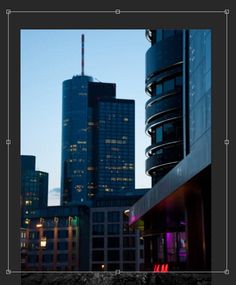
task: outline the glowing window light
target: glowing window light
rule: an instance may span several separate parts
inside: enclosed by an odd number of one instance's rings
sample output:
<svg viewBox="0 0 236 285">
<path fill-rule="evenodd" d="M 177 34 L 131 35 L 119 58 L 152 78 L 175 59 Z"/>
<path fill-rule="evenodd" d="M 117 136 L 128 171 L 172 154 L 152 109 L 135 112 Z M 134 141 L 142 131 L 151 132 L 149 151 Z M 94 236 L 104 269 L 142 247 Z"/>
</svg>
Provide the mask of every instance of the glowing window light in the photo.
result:
<svg viewBox="0 0 236 285">
<path fill-rule="evenodd" d="M 46 237 L 42 237 L 40 241 L 40 246 L 41 248 L 45 248 L 47 244 Z"/>
</svg>

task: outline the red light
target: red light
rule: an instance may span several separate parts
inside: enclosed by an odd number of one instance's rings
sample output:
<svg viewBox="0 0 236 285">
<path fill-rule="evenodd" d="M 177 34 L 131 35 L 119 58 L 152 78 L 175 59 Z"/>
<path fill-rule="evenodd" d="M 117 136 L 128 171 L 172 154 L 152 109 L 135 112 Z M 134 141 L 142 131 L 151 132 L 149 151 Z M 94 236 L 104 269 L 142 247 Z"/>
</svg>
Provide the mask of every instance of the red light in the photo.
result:
<svg viewBox="0 0 236 285">
<path fill-rule="evenodd" d="M 164 264 L 160 265 L 161 264 L 155 264 L 154 267 L 154 272 L 168 272 L 168 264 Z"/>
</svg>

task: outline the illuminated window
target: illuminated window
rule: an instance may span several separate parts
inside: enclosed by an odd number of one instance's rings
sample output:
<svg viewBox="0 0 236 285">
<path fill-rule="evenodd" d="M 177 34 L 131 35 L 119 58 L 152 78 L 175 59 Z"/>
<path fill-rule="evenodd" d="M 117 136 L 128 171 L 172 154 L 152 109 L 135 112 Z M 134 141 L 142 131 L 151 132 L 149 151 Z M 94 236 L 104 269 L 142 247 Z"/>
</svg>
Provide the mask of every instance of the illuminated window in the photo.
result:
<svg viewBox="0 0 236 285">
<path fill-rule="evenodd" d="M 88 171 L 92 171 L 96 169 L 93 167 L 88 167 L 87 169 Z"/>
<path fill-rule="evenodd" d="M 130 120 L 126 117 L 125 116 L 123 120 L 126 122 Z"/>
<path fill-rule="evenodd" d="M 86 144 L 86 141 L 77 141 L 77 144 Z"/>
</svg>

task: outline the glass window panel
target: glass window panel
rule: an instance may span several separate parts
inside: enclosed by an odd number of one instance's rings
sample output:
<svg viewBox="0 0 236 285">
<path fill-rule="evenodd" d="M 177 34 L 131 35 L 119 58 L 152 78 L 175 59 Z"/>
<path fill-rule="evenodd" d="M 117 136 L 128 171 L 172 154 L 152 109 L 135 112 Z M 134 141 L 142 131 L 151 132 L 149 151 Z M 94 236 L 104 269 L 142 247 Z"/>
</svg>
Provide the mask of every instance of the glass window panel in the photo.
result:
<svg viewBox="0 0 236 285">
<path fill-rule="evenodd" d="M 158 84 L 156 87 L 156 95 L 161 95 L 163 91 L 163 85 L 162 84 Z"/>
<path fill-rule="evenodd" d="M 113 248 L 114 246 L 114 248 L 118 247 L 119 249 L 120 243 L 119 237 L 108 237 L 108 246 L 109 248 Z"/>
<path fill-rule="evenodd" d="M 112 212 L 108 212 L 108 222 L 119 222 L 120 220 L 120 212 L 116 211 Z"/>
<path fill-rule="evenodd" d="M 171 80 L 168 80 L 163 83 L 164 91 L 164 92 L 168 92 L 173 90 L 175 86 L 175 80 L 173 79 L 169 79 Z"/>
<path fill-rule="evenodd" d="M 157 128 L 156 131 L 156 143 L 162 142 L 163 140 L 163 127 L 161 126 Z"/>
<path fill-rule="evenodd" d="M 103 248 L 104 246 L 104 238 L 93 238 L 92 240 L 92 244 L 93 248 Z"/>
<path fill-rule="evenodd" d="M 108 250 L 108 254 L 107 258 L 108 256 L 108 261 L 119 261 L 120 257 L 120 251 L 118 250 Z"/>
</svg>

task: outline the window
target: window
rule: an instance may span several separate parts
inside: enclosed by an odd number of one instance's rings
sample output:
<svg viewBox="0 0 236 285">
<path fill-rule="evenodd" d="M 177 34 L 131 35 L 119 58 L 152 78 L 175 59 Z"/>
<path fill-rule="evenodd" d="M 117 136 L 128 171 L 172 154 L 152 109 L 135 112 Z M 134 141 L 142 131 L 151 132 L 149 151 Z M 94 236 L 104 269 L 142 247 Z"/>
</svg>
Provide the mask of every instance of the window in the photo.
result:
<svg viewBox="0 0 236 285">
<path fill-rule="evenodd" d="M 123 247 L 135 247 L 135 238 L 133 237 L 124 237 L 123 240 Z"/>
<path fill-rule="evenodd" d="M 93 215 L 93 222 L 99 223 L 103 223 L 104 221 L 104 212 L 94 212 Z"/>
<path fill-rule="evenodd" d="M 104 259 L 104 251 L 102 250 L 95 250 L 97 251 L 93 251 L 92 254 L 92 260 L 95 261 L 103 261 Z"/>
<path fill-rule="evenodd" d="M 96 235 L 103 235 L 104 233 L 104 225 L 102 224 L 95 224 L 97 225 L 93 225 L 93 234 Z"/>
<path fill-rule="evenodd" d="M 55 237 L 54 236 L 54 232 L 50 230 L 46 231 L 45 230 L 44 234 L 48 239 L 51 238 Z"/>
<path fill-rule="evenodd" d="M 47 255 L 43 255 L 43 262 L 48 263 L 52 262 L 53 260 L 53 255 L 51 254 L 45 254 Z"/>
<path fill-rule="evenodd" d="M 156 131 L 156 143 L 159 143 L 163 141 L 163 127 L 161 126 L 157 128 Z"/>
<path fill-rule="evenodd" d="M 68 248 L 68 243 L 66 242 L 58 242 L 58 250 L 67 250 Z"/>
<path fill-rule="evenodd" d="M 68 236 L 68 231 L 66 230 L 60 230 L 58 234 L 58 237 L 61 238 L 67 238 Z"/>
<path fill-rule="evenodd" d="M 168 123 L 164 124 L 163 134 L 164 140 L 170 140 L 175 139 L 176 135 L 176 132 L 175 123 L 171 122 L 172 123 Z"/>
<path fill-rule="evenodd" d="M 120 242 L 119 237 L 108 237 L 108 247 L 111 248 L 119 248 L 120 244 Z"/>
<path fill-rule="evenodd" d="M 52 242 L 47 242 L 46 247 L 47 250 L 53 250 L 54 246 L 54 243 Z"/>
<path fill-rule="evenodd" d="M 107 230 L 109 235 L 110 234 L 112 235 L 115 234 L 119 234 L 120 229 L 120 225 L 118 224 L 108 224 Z"/>
<path fill-rule="evenodd" d="M 58 261 L 61 262 L 67 262 L 68 256 L 67 254 L 58 254 L 57 257 Z"/>
<path fill-rule="evenodd" d="M 162 84 L 158 84 L 156 87 L 156 95 L 161 95 L 163 91 L 163 85 Z"/>
<path fill-rule="evenodd" d="M 128 261 L 134 261 L 135 259 L 135 250 L 123 250 L 123 260 Z"/>
<path fill-rule="evenodd" d="M 92 243 L 93 248 L 103 248 L 104 246 L 104 238 L 93 238 Z"/>
<path fill-rule="evenodd" d="M 108 250 L 108 261 L 119 261 L 120 257 L 120 251 L 118 250 Z"/>
<path fill-rule="evenodd" d="M 39 232 L 30 232 L 29 234 L 29 238 L 32 239 L 38 239 L 39 237 Z"/>
<path fill-rule="evenodd" d="M 34 263 L 38 262 L 38 255 L 29 255 L 28 258 L 28 262 L 30 263 Z"/>
<path fill-rule="evenodd" d="M 116 211 L 117 212 L 108 212 L 108 222 L 119 222 L 120 220 L 120 212 Z"/>
<path fill-rule="evenodd" d="M 173 90 L 175 86 L 175 79 L 171 79 L 169 80 L 168 80 L 163 83 L 164 91 L 164 92 L 168 92 Z"/>
</svg>

